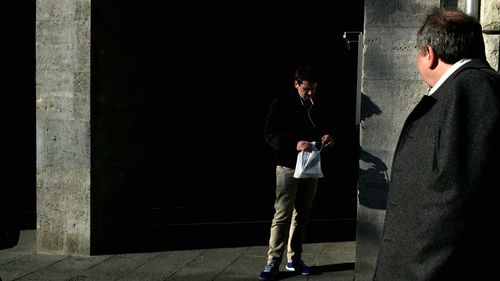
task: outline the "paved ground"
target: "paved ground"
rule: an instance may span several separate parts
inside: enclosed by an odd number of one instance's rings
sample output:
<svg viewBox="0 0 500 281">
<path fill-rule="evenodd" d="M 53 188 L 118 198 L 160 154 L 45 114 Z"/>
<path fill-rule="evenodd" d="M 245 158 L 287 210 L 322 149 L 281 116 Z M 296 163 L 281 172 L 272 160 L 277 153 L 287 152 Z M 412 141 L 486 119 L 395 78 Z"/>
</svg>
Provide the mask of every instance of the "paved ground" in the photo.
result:
<svg viewBox="0 0 500 281">
<path fill-rule="evenodd" d="M 258 280 L 258 275 L 265 264 L 267 246 L 260 246 L 169 251 L 114 255 L 103 255 L 86 257 L 37 254 L 35 250 L 36 230 L 23 230 L 19 243 L 16 247 L 0 251 L 0 276 L 3 281 L 17 280 L 22 281 L 110 281 L 114 280 L 127 281 L 145 281 L 182 280 L 189 281 L 214 280 L 218 281 L 229 280 L 233 281 Z M 355 241 L 343 242 L 313 243 L 304 245 L 304 261 L 313 267 L 314 274 L 307 276 L 295 275 L 284 271 L 284 265 L 280 266 L 282 270 L 276 280 L 302 280 L 314 281 L 318 280 L 339 281 L 352 281 L 354 273 L 355 247 Z"/>
</svg>

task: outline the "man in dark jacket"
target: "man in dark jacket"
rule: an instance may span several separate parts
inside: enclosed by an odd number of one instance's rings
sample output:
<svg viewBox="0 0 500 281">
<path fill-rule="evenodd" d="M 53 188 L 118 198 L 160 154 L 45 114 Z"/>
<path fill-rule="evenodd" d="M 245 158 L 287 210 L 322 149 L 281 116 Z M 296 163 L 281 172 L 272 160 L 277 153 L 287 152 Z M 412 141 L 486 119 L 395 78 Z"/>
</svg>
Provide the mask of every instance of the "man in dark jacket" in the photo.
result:
<svg viewBox="0 0 500 281">
<path fill-rule="evenodd" d="M 301 66 L 295 70 L 294 90 L 288 95 L 279 97 L 272 102 L 265 124 L 265 139 L 274 150 L 276 158 L 276 191 L 275 212 L 271 227 L 267 264 L 259 276 L 260 280 L 272 280 L 279 271 L 285 249 L 287 249 L 287 260 L 286 269 L 305 275 L 310 274 L 310 269 L 302 260 L 302 245 L 319 178 L 293 178 L 298 152 L 302 150 L 310 151 L 313 142 L 322 143 L 325 148 L 332 146 L 333 142 L 324 125 L 324 120 L 318 106 L 314 102 L 318 81 L 316 73 L 311 66 Z"/>
<path fill-rule="evenodd" d="M 500 157 L 500 76 L 486 62 L 481 26 L 477 20 L 459 11 L 448 11 L 435 8 L 427 17 L 417 35 L 417 58 L 419 71 L 422 79 L 430 88 L 428 94 L 418 103 L 405 122 L 394 155 L 385 224 L 375 276 L 375 281 L 500 280 L 496 259 L 487 257 L 499 252 L 497 227 L 493 225 L 498 219 L 495 197 L 497 186 L 498 162 Z"/>
</svg>

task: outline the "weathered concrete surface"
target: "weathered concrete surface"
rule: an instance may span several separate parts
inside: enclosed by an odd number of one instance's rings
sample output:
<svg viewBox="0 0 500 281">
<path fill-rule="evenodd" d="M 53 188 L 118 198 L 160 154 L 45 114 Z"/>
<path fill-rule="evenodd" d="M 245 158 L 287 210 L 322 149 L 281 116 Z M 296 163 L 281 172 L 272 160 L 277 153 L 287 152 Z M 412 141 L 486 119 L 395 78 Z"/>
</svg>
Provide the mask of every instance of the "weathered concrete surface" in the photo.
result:
<svg viewBox="0 0 500 281">
<path fill-rule="evenodd" d="M 37 172 L 37 250 L 42 253 L 87 255 L 90 251 L 90 0 L 38 0 L 36 4 L 36 100 Z"/>
</svg>

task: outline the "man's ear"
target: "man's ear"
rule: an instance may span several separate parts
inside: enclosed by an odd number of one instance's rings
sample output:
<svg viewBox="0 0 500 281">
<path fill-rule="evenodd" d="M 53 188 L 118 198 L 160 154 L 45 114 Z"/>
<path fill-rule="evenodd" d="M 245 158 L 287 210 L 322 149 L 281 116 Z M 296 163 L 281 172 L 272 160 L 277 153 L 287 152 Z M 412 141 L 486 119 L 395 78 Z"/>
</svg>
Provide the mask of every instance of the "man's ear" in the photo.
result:
<svg viewBox="0 0 500 281">
<path fill-rule="evenodd" d="M 429 69 L 433 70 L 434 69 L 436 68 L 439 62 L 439 60 L 434 50 L 431 46 L 426 46 L 426 51 L 428 55 L 428 57 L 427 57 Z"/>
</svg>

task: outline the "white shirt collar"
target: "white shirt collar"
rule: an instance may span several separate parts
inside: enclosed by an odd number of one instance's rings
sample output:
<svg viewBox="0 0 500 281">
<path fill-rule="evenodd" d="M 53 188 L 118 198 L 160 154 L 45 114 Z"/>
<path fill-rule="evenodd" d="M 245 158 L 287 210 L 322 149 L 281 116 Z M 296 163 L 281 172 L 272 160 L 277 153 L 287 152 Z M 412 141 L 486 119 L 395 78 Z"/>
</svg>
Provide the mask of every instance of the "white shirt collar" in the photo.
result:
<svg viewBox="0 0 500 281">
<path fill-rule="evenodd" d="M 450 76 L 459 68 L 465 64 L 471 61 L 471 59 L 462 59 L 451 66 L 443 75 L 437 82 L 434 86 L 435 87 L 430 88 L 428 92 L 428 95 L 432 95 L 448 78 Z"/>
</svg>

